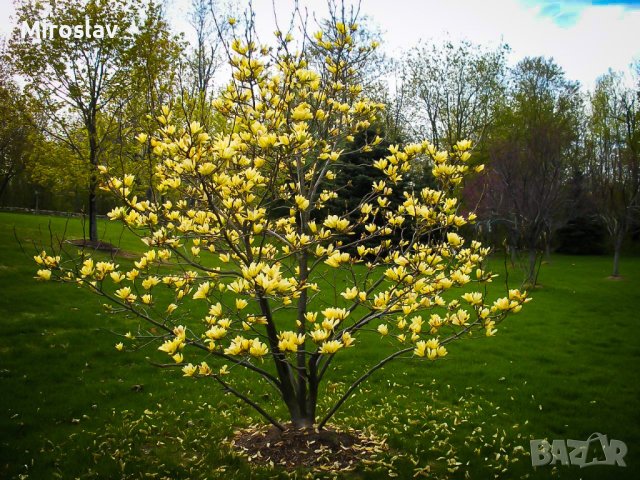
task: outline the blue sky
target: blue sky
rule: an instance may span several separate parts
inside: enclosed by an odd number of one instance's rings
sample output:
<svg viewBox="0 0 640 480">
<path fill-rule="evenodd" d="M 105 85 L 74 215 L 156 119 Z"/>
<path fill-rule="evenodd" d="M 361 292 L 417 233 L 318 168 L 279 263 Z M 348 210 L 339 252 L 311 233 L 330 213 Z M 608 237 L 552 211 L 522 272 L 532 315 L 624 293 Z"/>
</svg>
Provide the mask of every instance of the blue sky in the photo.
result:
<svg viewBox="0 0 640 480">
<path fill-rule="evenodd" d="M 524 4 L 530 7 L 539 7 L 539 16 L 551 18 L 558 25 L 569 28 L 578 22 L 582 13 L 586 9 L 608 7 L 620 7 L 624 9 L 640 9 L 640 0 L 566 0 L 562 1 L 554 0 L 523 0 Z"/>
<path fill-rule="evenodd" d="M 563 1 L 551 0 L 361 0 L 361 12 L 371 17 L 384 33 L 384 49 L 391 55 L 398 55 L 421 40 L 438 42 L 444 38 L 468 40 L 493 47 L 504 41 L 513 49 L 509 60 L 513 63 L 525 56 L 551 56 L 563 67 L 569 79 L 578 80 L 586 88 L 592 88 L 597 77 L 609 69 L 626 70 L 632 61 L 640 61 L 640 0 L 567 0 Z M 253 0 L 262 41 L 267 41 L 275 28 L 272 12 L 272 0 Z M 189 28 L 184 18 L 190 0 L 166 0 L 172 22 L 177 31 Z M 14 26 L 10 16 L 13 12 L 12 0 L 0 0 L 0 35 L 7 35 Z M 321 17 L 326 11 L 326 0 L 299 0 L 302 7 Z M 273 0 L 281 22 L 288 18 L 294 0 Z M 247 6 L 248 0 L 237 0 L 238 4 Z M 357 0 L 346 0 L 348 4 Z"/>
</svg>

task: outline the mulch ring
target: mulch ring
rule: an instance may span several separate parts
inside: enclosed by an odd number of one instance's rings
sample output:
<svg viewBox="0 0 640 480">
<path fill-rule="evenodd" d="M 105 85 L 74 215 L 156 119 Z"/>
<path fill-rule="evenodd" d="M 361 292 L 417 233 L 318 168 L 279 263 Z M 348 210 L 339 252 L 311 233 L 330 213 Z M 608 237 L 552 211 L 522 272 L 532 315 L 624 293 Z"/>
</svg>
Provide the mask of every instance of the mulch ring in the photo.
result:
<svg viewBox="0 0 640 480">
<path fill-rule="evenodd" d="M 118 256 L 124 258 L 137 258 L 140 256 L 133 253 L 125 251 L 114 245 L 108 242 L 98 241 L 93 241 L 85 239 L 75 239 L 73 240 L 67 240 L 66 242 L 72 245 L 88 249 L 92 249 L 97 251 L 101 251 L 109 253 L 113 256 Z"/>
<path fill-rule="evenodd" d="M 342 471 L 355 469 L 358 465 L 378 463 L 382 454 L 387 450 L 386 439 L 378 439 L 371 435 L 366 435 L 356 430 L 340 431 L 327 427 L 319 431 L 313 428 L 303 429 L 295 429 L 288 425 L 284 432 L 273 426 L 257 425 L 237 431 L 231 443 L 232 447 L 250 462 L 261 465 L 276 466 L 291 470 L 298 468 L 310 468 L 328 471 Z"/>
</svg>

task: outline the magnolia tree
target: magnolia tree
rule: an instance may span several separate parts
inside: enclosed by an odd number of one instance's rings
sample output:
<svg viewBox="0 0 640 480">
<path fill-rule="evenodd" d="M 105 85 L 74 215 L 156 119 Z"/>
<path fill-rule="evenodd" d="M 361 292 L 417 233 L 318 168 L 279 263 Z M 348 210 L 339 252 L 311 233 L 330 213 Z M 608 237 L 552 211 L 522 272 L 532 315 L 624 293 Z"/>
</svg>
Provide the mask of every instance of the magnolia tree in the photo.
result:
<svg viewBox="0 0 640 480">
<path fill-rule="evenodd" d="M 526 293 L 511 289 L 506 297 L 489 303 L 485 286 L 493 277 L 483 266 L 489 250 L 478 242 L 465 240 L 457 230 L 475 218 L 473 214 L 461 214 L 455 195 L 465 176 L 475 169 L 468 167 L 470 142 L 459 141 L 451 152 L 438 151 L 428 142 L 388 147 L 388 154 L 370 165 L 384 174 L 354 208 L 340 215 L 327 213 L 327 204 L 341 195 L 331 185 L 341 173 L 341 156 L 353 151 L 354 137 L 372 131 L 383 106 L 367 98 L 360 86 L 343 81 L 355 73 L 343 58 L 372 51 L 377 45 L 356 46 L 352 36 L 358 26 L 334 21 L 331 28 L 308 39 L 314 47 L 293 52 L 291 36 L 277 33 L 278 45 L 274 50 L 258 45 L 248 36 L 234 40 L 229 51 L 232 80 L 212 104 L 224 128 L 211 133 L 198 123 L 173 122 L 171 107 L 165 107 L 158 119 L 161 126 L 153 138 L 139 137 L 140 142 L 151 142 L 157 159 L 153 199 L 137 194 L 133 175 L 111 175 L 108 166 L 101 167 L 106 187 L 123 202 L 108 217 L 122 222 L 145 243 L 147 250 L 130 268 L 92 258 L 85 252 L 75 259 L 44 252 L 34 258 L 41 266 L 38 277 L 79 284 L 106 299 L 110 309 L 136 316 L 148 323 L 160 346 L 187 378 L 211 379 L 248 404 L 281 430 L 284 421 L 237 385 L 234 375 L 257 374 L 276 390 L 287 408 L 293 428 L 323 427 L 363 381 L 389 362 L 405 357 L 429 362 L 446 356 L 448 344 L 479 329 L 491 337 L 507 314 L 518 312 L 527 300 Z M 333 371 L 333 364 L 370 341 L 381 354 L 373 365 L 362 365 L 362 373 L 326 410 L 318 411 L 319 387 Z M 389 201 L 415 160 L 431 162 L 438 188 L 402 192 L 402 203 Z M 375 135 L 359 147 L 365 153 L 383 140 Z M 315 55 L 312 69 L 308 51 Z"/>
</svg>

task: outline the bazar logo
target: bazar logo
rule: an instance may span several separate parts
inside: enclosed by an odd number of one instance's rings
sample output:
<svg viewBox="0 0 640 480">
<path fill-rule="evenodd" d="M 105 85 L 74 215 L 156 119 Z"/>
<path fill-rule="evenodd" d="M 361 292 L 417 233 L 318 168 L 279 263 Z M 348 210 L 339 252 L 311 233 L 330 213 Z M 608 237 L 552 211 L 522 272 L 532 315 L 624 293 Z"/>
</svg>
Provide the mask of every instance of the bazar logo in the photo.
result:
<svg viewBox="0 0 640 480">
<path fill-rule="evenodd" d="M 117 33 L 118 29 L 118 25 L 92 25 L 88 16 L 85 16 L 85 20 L 84 24 L 70 25 L 62 24 L 60 25 L 52 23 L 47 20 L 41 21 L 35 21 L 31 26 L 28 22 L 23 21 L 20 26 L 20 34 L 22 38 L 30 37 L 38 40 L 47 39 L 51 40 L 58 36 L 64 39 L 92 39 L 90 38 L 102 39 L 106 37 L 113 38 Z"/>
<path fill-rule="evenodd" d="M 628 451 L 627 446 L 623 441 L 613 439 L 609 441 L 606 435 L 599 433 L 593 433 L 586 441 L 574 440 L 553 440 L 551 444 L 546 440 L 530 440 L 532 466 L 554 465 L 559 462 L 563 465 L 573 465 L 581 468 L 596 465 L 614 465 L 625 467 L 624 457 Z"/>
</svg>

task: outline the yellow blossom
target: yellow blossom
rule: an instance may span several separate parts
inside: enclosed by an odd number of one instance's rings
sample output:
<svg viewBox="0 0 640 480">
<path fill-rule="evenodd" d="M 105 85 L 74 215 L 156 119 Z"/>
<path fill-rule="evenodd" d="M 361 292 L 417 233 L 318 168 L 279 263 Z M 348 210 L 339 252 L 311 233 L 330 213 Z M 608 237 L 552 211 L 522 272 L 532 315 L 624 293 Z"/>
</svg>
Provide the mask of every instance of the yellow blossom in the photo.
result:
<svg viewBox="0 0 640 480">
<path fill-rule="evenodd" d="M 326 342 L 322 344 L 321 348 L 319 350 L 320 353 L 325 354 L 332 354 L 336 353 L 339 349 L 343 347 L 343 343 L 337 340 L 332 340 Z"/>
<path fill-rule="evenodd" d="M 46 281 L 50 280 L 51 276 L 51 270 L 45 269 L 41 269 L 37 271 L 37 279 Z"/>
<path fill-rule="evenodd" d="M 210 283 L 208 282 L 203 282 L 198 288 L 196 292 L 193 296 L 193 300 L 200 299 L 206 299 L 210 289 Z"/>
<path fill-rule="evenodd" d="M 341 339 L 344 346 L 346 347 L 350 347 L 354 345 L 355 340 L 349 332 L 344 332 Z"/>
<path fill-rule="evenodd" d="M 268 350 L 267 345 L 257 339 L 254 339 L 249 350 L 250 355 L 254 356 L 255 357 L 261 357 L 265 356 L 268 352 Z"/>
<path fill-rule="evenodd" d="M 353 288 L 349 288 L 340 294 L 347 300 L 351 300 L 357 297 L 359 292 L 358 291 L 357 287 L 351 287 Z"/>
<path fill-rule="evenodd" d="M 207 376 L 212 374 L 212 371 L 207 362 L 203 361 L 198 367 L 198 374 L 200 375 Z"/>
<path fill-rule="evenodd" d="M 177 309 L 177 305 L 174 303 L 172 303 L 168 305 L 166 309 L 167 314 L 170 314 Z"/>
<path fill-rule="evenodd" d="M 182 363 L 183 361 L 183 356 L 181 353 L 177 353 L 173 355 L 172 358 L 176 363 Z"/>
<path fill-rule="evenodd" d="M 447 232 L 447 241 L 451 246 L 456 247 L 461 246 L 463 241 L 462 239 L 459 235 L 453 232 L 449 232 L 448 234 Z"/>
</svg>

